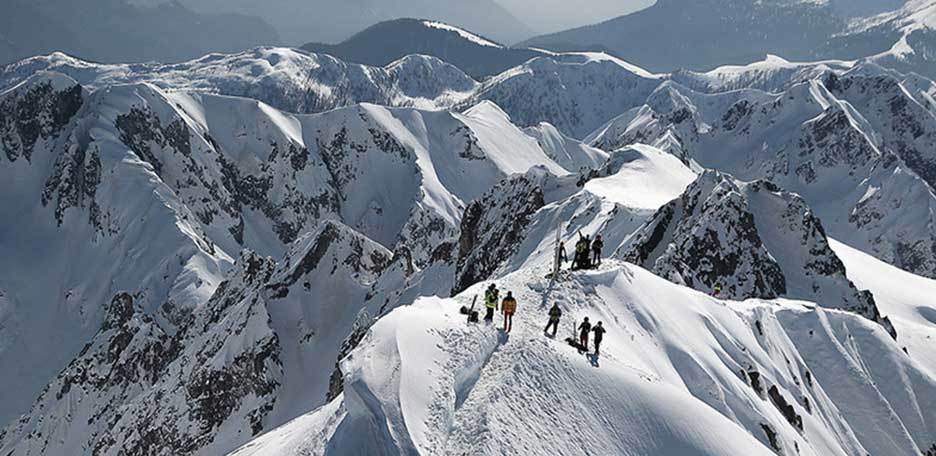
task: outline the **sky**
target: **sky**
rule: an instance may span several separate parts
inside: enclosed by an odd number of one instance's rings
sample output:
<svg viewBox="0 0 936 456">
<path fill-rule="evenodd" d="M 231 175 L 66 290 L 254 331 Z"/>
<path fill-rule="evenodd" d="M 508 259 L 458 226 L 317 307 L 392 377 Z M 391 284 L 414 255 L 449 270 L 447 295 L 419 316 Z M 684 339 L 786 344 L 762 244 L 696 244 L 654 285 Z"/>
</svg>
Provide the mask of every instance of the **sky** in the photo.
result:
<svg viewBox="0 0 936 456">
<path fill-rule="evenodd" d="M 538 33 L 548 33 L 599 22 L 645 8 L 653 4 L 655 0 L 498 0 L 496 1 Z"/>
</svg>

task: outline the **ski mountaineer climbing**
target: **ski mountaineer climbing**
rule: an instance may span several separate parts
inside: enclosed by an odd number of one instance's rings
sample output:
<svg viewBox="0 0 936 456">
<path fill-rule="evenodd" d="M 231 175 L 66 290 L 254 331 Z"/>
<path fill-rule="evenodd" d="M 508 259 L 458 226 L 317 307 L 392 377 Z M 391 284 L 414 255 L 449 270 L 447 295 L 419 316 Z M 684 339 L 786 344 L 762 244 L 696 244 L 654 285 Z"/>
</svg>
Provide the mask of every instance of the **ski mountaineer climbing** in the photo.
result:
<svg viewBox="0 0 936 456">
<path fill-rule="evenodd" d="M 498 304 L 499 294 L 495 284 L 491 283 L 485 293 L 485 300 L 486 312 L 484 320 L 487 321 L 493 321 L 494 315 L 495 310 L 497 310 Z"/>
<path fill-rule="evenodd" d="M 560 242 L 559 247 L 559 262 L 560 266 L 569 260 L 567 260 L 567 255 L 564 242 Z"/>
<path fill-rule="evenodd" d="M 596 268 L 600 265 L 603 246 L 602 236 L 598 234 L 592 244 L 593 259 L 592 260 L 592 267 Z"/>
<path fill-rule="evenodd" d="M 595 327 L 591 330 L 596 334 L 594 336 L 595 352 L 594 352 L 596 356 L 600 354 L 600 345 L 603 339 L 603 335 L 606 331 L 600 320 Z"/>
<path fill-rule="evenodd" d="M 554 303 L 554 304 L 549 311 L 549 320 L 547 325 L 545 329 L 544 328 L 544 333 L 549 333 L 550 326 L 552 328 L 551 337 L 555 337 L 558 327 L 562 313 L 561 309 L 559 308 L 558 303 Z"/>
<path fill-rule="evenodd" d="M 502 303 L 502 307 L 504 318 L 504 332 L 509 333 L 512 328 L 512 318 L 516 311 L 517 307 L 517 302 L 513 296 L 512 297 L 512 292 L 508 291 L 507 294 Z"/>
<path fill-rule="evenodd" d="M 588 345 L 589 333 L 591 330 L 592 326 L 589 321 L 588 317 L 585 317 L 583 323 L 579 326 L 580 334 L 580 343 L 586 352 L 588 349 Z"/>
</svg>

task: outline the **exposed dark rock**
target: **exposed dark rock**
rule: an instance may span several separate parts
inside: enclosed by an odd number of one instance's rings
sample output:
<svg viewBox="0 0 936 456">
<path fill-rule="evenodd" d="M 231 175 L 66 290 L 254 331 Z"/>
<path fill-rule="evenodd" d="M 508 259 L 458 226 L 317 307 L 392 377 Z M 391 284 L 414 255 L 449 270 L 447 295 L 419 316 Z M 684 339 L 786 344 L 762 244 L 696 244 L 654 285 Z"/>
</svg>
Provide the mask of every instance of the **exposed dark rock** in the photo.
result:
<svg viewBox="0 0 936 456">
<path fill-rule="evenodd" d="M 544 195 L 541 187 L 529 173 L 510 177 L 499 183 L 477 200 L 469 204 L 462 219 L 457 262 L 455 285 L 452 292 L 453 295 L 480 281 L 485 280 L 516 252 L 525 235 L 525 231 L 531 216 L 545 205 Z"/>
<path fill-rule="evenodd" d="M 77 84 L 58 91 L 49 80 L 34 84 L 18 96 L 11 96 L 0 102 L 0 144 L 8 160 L 15 162 L 20 156 L 30 161 L 36 141 L 58 135 L 83 106 L 83 88 Z"/>
<path fill-rule="evenodd" d="M 736 299 L 743 299 L 755 297 L 770 299 L 783 295 L 786 291 L 785 278 L 780 267 L 767 250 L 758 232 L 754 217 L 740 188 L 728 177 L 718 173 L 708 172 L 690 186 L 680 198 L 665 205 L 640 229 L 632 242 L 624 250 L 624 259 L 647 268 L 672 281 L 710 293 L 718 283 L 722 286 L 721 296 Z"/>
<path fill-rule="evenodd" d="M 752 370 L 747 373 L 750 379 L 750 384 L 752 388 L 759 396 L 763 396 L 763 387 L 760 380 L 761 376 L 759 372 L 755 370 Z"/>
<path fill-rule="evenodd" d="M 768 389 L 768 396 L 770 397 L 771 401 L 783 415 L 790 424 L 799 430 L 803 432 L 803 424 L 802 417 L 798 414 L 797 414 L 793 405 L 789 404 L 779 391 L 775 384 Z"/>
<path fill-rule="evenodd" d="M 781 447 L 778 439 L 776 431 L 770 425 L 766 423 L 761 423 L 761 426 L 764 431 L 771 446 L 775 451 L 781 451 Z"/>
</svg>

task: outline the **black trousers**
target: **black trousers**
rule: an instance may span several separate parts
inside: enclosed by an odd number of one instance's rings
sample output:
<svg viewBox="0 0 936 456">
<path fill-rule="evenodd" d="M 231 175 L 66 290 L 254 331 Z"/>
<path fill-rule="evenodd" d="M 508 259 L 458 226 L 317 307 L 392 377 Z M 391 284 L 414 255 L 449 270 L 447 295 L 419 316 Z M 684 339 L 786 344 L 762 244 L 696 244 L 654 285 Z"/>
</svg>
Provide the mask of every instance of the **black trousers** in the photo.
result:
<svg viewBox="0 0 936 456">
<path fill-rule="evenodd" d="M 594 341 L 595 349 L 595 353 L 596 355 L 600 354 L 600 345 L 602 341 L 601 339 L 596 338 Z"/>
<path fill-rule="evenodd" d="M 494 317 L 494 311 L 495 309 L 491 307 L 487 307 L 487 309 L 484 320 L 488 321 L 492 321 Z"/>
<path fill-rule="evenodd" d="M 558 329 L 559 319 L 550 319 L 544 331 L 545 332 L 549 332 L 550 327 L 552 327 L 552 336 L 556 336 L 555 335 Z"/>
</svg>

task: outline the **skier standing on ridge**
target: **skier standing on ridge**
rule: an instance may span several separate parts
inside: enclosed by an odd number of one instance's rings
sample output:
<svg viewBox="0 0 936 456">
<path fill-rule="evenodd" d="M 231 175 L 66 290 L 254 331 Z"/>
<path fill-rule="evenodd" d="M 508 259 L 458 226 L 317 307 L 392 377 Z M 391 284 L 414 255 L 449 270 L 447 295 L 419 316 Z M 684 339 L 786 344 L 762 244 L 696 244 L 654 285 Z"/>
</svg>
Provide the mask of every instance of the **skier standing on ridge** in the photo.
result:
<svg viewBox="0 0 936 456">
<path fill-rule="evenodd" d="M 603 335 L 606 331 L 600 320 L 595 327 L 591 330 L 595 333 L 594 339 L 595 349 L 595 354 L 597 357 L 600 353 L 600 345 L 603 339 Z"/>
<path fill-rule="evenodd" d="M 603 246 L 602 236 L 598 234 L 592 244 L 593 259 L 592 260 L 592 267 L 596 268 L 600 265 Z"/>
<path fill-rule="evenodd" d="M 484 320 L 487 321 L 493 321 L 494 315 L 495 310 L 497 310 L 498 304 L 499 294 L 495 284 L 491 283 L 485 293 L 485 298 L 486 314 Z"/>
<path fill-rule="evenodd" d="M 512 328 L 512 318 L 516 311 L 517 306 L 517 302 L 513 296 L 512 297 L 512 292 L 508 291 L 507 294 L 502 303 L 502 307 L 504 318 L 504 332 L 509 333 Z"/>
<path fill-rule="evenodd" d="M 554 304 L 549 311 L 549 320 L 547 325 L 545 329 L 544 328 L 544 333 L 548 333 L 551 326 L 552 328 L 551 337 L 555 337 L 558 327 L 562 313 L 561 309 L 559 308 L 558 303 L 554 303 Z"/>
<path fill-rule="evenodd" d="M 588 349 L 589 332 L 591 331 L 592 326 L 589 321 L 588 317 L 585 317 L 583 323 L 579 326 L 580 334 L 580 343 L 586 352 Z"/>
</svg>

